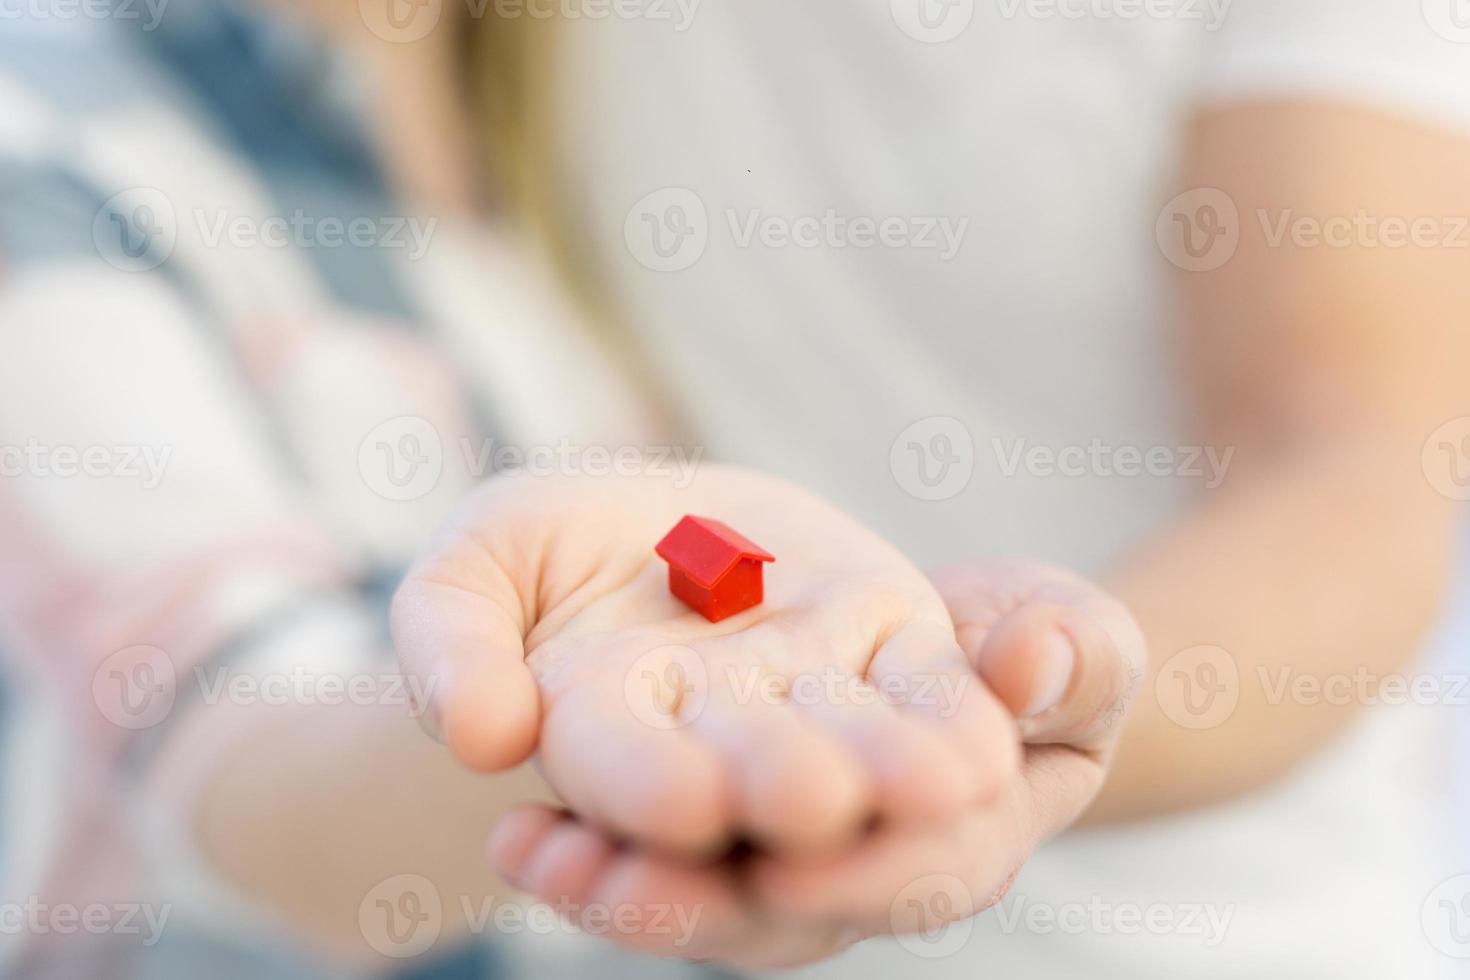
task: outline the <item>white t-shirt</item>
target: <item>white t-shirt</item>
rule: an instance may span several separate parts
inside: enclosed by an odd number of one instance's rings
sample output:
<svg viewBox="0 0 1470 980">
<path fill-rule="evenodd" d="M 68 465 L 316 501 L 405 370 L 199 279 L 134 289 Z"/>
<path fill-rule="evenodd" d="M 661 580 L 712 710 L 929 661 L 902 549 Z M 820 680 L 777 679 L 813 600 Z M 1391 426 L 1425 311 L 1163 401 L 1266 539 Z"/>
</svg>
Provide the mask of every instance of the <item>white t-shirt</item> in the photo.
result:
<svg viewBox="0 0 1470 980">
<path fill-rule="evenodd" d="M 1187 403 L 1172 361 L 1165 263 L 1157 236 L 1188 112 L 1202 102 L 1286 95 L 1347 99 L 1470 132 L 1470 4 L 1463 0 L 881 0 L 706 0 L 701 4 L 642 4 L 643 17 L 574 20 L 560 65 L 569 205 L 631 331 L 710 454 L 787 474 L 810 484 L 902 545 L 920 562 L 1019 553 L 1102 570 L 1219 476 L 1212 460 L 1193 457 Z M 1441 843 L 1444 710 L 1379 709 L 1293 777 L 1265 793 L 1204 813 L 1067 837 L 1037 854 L 1000 910 L 976 921 L 961 948 L 925 958 L 891 941 L 867 943 L 815 974 L 1034 977 L 1425 976 L 1454 964 L 1424 931 L 1436 884 L 1456 873 Z"/>
</svg>

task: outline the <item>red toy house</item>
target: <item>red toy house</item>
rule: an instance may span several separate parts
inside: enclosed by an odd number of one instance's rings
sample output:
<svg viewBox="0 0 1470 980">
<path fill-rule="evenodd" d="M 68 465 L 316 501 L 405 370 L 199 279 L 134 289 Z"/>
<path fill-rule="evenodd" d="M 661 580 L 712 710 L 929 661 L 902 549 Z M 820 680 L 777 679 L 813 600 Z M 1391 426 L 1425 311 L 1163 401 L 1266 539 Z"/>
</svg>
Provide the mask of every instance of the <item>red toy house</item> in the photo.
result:
<svg viewBox="0 0 1470 980">
<path fill-rule="evenodd" d="M 763 598 L 762 563 L 776 560 L 772 555 L 720 521 L 694 516 L 686 516 L 656 545 L 655 552 L 669 564 L 669 588 L 674 595 L 713 623 L 759 604 Z"/>
</svg>

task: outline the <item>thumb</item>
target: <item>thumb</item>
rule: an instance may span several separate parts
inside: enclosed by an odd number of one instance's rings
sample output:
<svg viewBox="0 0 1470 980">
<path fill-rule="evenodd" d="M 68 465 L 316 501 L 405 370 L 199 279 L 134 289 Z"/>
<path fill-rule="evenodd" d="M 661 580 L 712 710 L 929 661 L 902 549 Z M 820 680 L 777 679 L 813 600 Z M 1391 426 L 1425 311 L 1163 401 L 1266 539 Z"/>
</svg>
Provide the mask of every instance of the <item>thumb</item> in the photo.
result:
<svg viewBox="0 0 1470 980">
<path fill-rule="evenodd" d="M 1024 741 L 1033 744 L 1063 743 L 1094 752 L 1108 751 L 1116 741 L 1124 718 L 1146 671 L 1146 645 L 1140 628 L 1125 606 L 1101 588 L 1069 571 L 1044 565 L 1012 563 L 976 564 L 945 567 L 932 576 L 951 613 L 958 641 L 980 676 L 1017 718 Z"/>
</svg>

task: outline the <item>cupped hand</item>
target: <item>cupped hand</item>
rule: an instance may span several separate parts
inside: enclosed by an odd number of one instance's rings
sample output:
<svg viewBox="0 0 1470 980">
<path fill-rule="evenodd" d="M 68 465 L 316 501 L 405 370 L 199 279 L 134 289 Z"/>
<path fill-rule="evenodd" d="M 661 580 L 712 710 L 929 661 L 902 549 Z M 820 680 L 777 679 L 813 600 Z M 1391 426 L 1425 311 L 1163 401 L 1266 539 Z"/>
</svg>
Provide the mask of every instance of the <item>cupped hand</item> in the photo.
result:
<svg viewBox="0 0 1470 980">
<path fill-rule="evenodd" d="M 434 694 L 424 718 L 465 764 L 481 770 L 506 769 L 534 753 L 549 784 L 597 840 L 635 842 L 649 854 L 718 856 L 733 842 L 750 841 L 766 852 L 809 857 L 842 853 L 874 820 L 891 827 L 947 821 L 991 799 L 1012 782 L 1020 754 L 1013 716 L 979 680 L 958 642 L 946 603 L 932 583 L 893 547 L 814 495 L 785 481 L 733 468 L 703 467 L 687 487 L 665 478 L 510 478 L 488 483 L 408 575 L 393 602 L 392 629 L 403 667 Z M 685 513 L 720 519 L 773 553 L 762 605 L 712 624 L 671 596 L 655 544 Z"/>
<path fill-rule="evenodd" d="M 815 861 L 757 852 L 698 867 L 622 844 L 573 813 L 532 805 L 504 817 L 490 841 L 490 861 L 506 878 L 577 919 L 586 911 L 622 915 L 625 928 L 597 930 L 626 946 L 659 954 L 714 960 L 751 968 L 789 966 L 822 959 L 869 935 L 932 935 L 951 921 L 977 914 L 1000 900 L 1035 846 L 1074 823 L 1096 795 L 1105 779 L 1125 716 L 1145 669 L 1145 643 L 1128 610 L 1106 593 L 1071 573 L 1038 565 L 1007 563 L 958 565 L 936 573 L 933 582 L 946 601 L 958 640 L 973 667 L 1014 716 L 1025 740 L 1023 763 L 993 800 L 975 802 L 953 817 L 916 825 L 879 824 L 848 850 Z"/>
</svg>

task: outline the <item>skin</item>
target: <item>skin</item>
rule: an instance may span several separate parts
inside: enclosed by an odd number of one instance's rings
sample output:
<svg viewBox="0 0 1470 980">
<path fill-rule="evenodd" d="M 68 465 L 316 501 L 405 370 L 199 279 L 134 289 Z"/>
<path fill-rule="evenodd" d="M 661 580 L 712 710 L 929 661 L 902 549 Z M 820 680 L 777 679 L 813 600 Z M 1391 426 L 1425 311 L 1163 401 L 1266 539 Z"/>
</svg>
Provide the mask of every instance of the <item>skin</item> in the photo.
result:
<svg viewBox="0 0 1470 980">
<path fill-rule="evenodd" d="M 1261 672 L 1328 676 L 1361 667 L 1378 676 L 1413 673 L 1412 661 L 1438 610 L 1451 572 L 1461 508 L 1434 487 L 1448 485 L 1448 456 L 1422 453 L 1440 425 L 1470 413 L 1470 397 L 1458 368 L 1470 354 L 1470 256 L 1464 248 L 1272 247 L 1255 215 L 1259 209 L 1324 217 L 1368 213 L 1408 218 L 1470 215 L 1469 142 L 1407 120 L 1348 106 L 1303 102 L 1247 105 L 1200 115 L 1192 127 L 1183 187 L 1221 187 L 1235 200 L 1245 223 L 1240 250 L 1222 269 L 1182 279 L 1182 338 L 1209 442 L 1238 449 L 1224 490 L 1166 531 L 1109 582 L 1144 625 L 1157 667 L 1176 652 L 1204 642 L 1228 649 L 1241 676 L 1238 706 L 1225 724 L 1195 732 L 1172 723 L 1155 696 L 1141 699 L 1132 716 L 1114 773 L 1089 819 L 1128 818 L 1225 801 L 1278 779 L 1341 732 L 1361 710 L 1361 704 L 1271 702 Z"/>
<path fill-rule="evenodd" d="M 655 924 L 659 910 L 680 909 L 697 922 L 692 931 L 614 933 L 617 940 L 646 951 L 760 967 L 792 965 L 829 955 L 863 936 L 925 927 L 907 903 L 949 918 L 974 914 L 1000 898 L 1031 847 L 1073 822 L 1102 783 L 1126 708 L 1145 667 L 1142 635 L 1123 606 L 1077 576 L 1035 564 L 962 565 L 938 571 L 929 585 L 898 556 L 863 564 L 867 533 L 826 538 L 825 507 L 778 481 L 717 468 L 689 493 L 644 485 L 628 496 L 598 480 L 549 489 L 555 509 L 539 520 L 525 511 L 547 507 L 547 486 L 500 487 L 466 517 L 474 534 L 456 534 L 405 581 L 395 608 L 395 634 L 409 671 L 449 658 L 431 671 L 455 678 L 436 726 L 466 763 L 495 765 L 502 747 L 530 742 L 505 723 L 539 724 L 506 710 L 519 685 L 506 679 L 526 669 L 546 694 L 540 740 L 542 765 L 571 810 L 532 804 L 501 820 L 488 849 L 493 866 L 530 893 L 573 908 L 635 909 L 638 921 Z M 583 547 L 580 528 L 563 531 L 567 513 L 584 515 L 599 526 L 673 523 L 682 507 L 720 500 L 784 554 L 829 554 L 818 568 L 786 568 L 764 607 L 714 626 L 671 606 L 643 538 L 593 549 Z M 684 732 L 708 748 L 706 765 L 723 772 L 733 792 L 658 753 L 644 715 L 628 703 L 624 646 L 655 650 L 673 638 L 704 652 L 710 679 Z M 917 697 L 928 677 L 953 677 L 966 699 L 942 706 L 874 703 L 858 711 L 841 696 L 797 707 L 807 724 L 784 723 L 773 714 L 787 706 L 742 698 L 717 665 L 754 665 L 791 679 L 821 663 L 874 683 L 905 677 Z M 694 829 L 727 841 L 737 830 L 756 844 L 753 854 L 697 862 L 681 851 Z M 503 610 L 542 609 L 521 652 L 513 629 L 492 637 L 482 627 L 501 618 L 484 604 Z M 555 643 L 573 652 L 554 656 L 556 680 L 548 683 L 543 652 Z M 600 604 L 616 612 L 587 628 L 576 624 Z M 570 720 L 559 714 L 570 693 L 586 695 Z M 506 554 L 523 573 L 519 590 L 503 572 Z M 608 814 L 644 803 L 626 826 Z M 980 784 L 953 782 L 953 765 Z M 896 724 L 912 714 L 912 735 Z"/>
<path fill-rule="evenodd" d="M 433 729 L 470 770 L 504 769 L 541 746 L 546 776 L 576 802 L 575 814 L 544 804 L 500 813 L 530 793 L 522 766 L 514 778 L 475 779 L 403 722 L 345 708 L 296 710 L 222 760 L 195 818 L 205 853 L 246 892 L 288 913 L 306 937 L 350 956 L 363 956 L 356 903 L 373 881 L 411 870 L 466 895 L 506 893 L 463 860 L 494 824 L 490 862 L 527 890 L 545 899 L 646 906 L 675 904 L 702 910 L 697 932 L 675 950 L 667 936 L 619 933 L 615 939 L 640 948 L 766 966 L 823 957 L 870 933 L 920 926 L 893 911 L 934 873 L 954 875 L 967 902 L 945 904 L 954 914 L 971 914 L 998 899 L 1033 847 L 1078 820 L 1120 820 L 1215 804 L 1278 780 L 1342 731 L 1363 706 L 1269 701 L 1258 671 L 1324 674 L 1361 667 L 1382 676 L 1407 669 L 1443 594 L 1455 535 L 1456 508 L 1432 487 L 1420 451 L 1440 424 L 1470 413 L 1461 367 L 1470 353 L 1463 311 L 1470 308 L 1464 253 L 1446 249 L 1268 247 L 1255 219 L 1257 209 L 1389 216 L 1470 214 L 1470 145 L 1409 120 L 1326 103 L 1266 102 L 1200 113 L 1189 133 L 1183 186 L 1224 188 L 1245 218 L 1241 249 L 1224 268 L 1180 277 L 1182 339 L 1206 440 L 1237 451 L 1224 486 L 1108 576 L 1103 590 L 1060 570 L 972 564 L 933 573 L 927 584 L 895 551 L 802 492 L 762 476 L 721 470 L 716 481 L 760 487 L 764 506 L 746 531 L 783 556 L 803 553 L 802 529 L 753 530 L 790 507 L 819 515 L 811 542 L 865 559 L 868 579 L 846 583 L 802 568 L 800 594 L 779 596 L 781 611 L 707 633 L 655 594 L 645 556 L 621 540 L 592 546 L 557 533 L 569 520 L 597 519 L 596 495 L 563 493 L 564 508 L 501 535 L 520 491 L 492 489 L 473 503 L 404 587 L 394 623 L 406 669 L 439 674 Z M 915 624 L 935 628 L 947 615 L 954 639 L 982 682 L 962 725 L 892 710 L 934 752 L 912 752 L 947 788 L 916 807 L 896 786 L 884 783 L 884 761 L 843 727 L 759 709 L 658 742 L 611 709 L 628 707 L 625 678 L 597 657 L 598 635 L 623 659 L 649 639 L 756 656 L 766 667 L 788 667 L 798 652 L 857 674 L 865 643 L 818 627 L 818 645 L 778 632 L 785 624 L 820 625 L 830 596 L 905 597 L 857 632 L 875 642 Z M 1240 671 L 1239 705 L 1224 724 L 1198 731 L 1174 724 L 1158 691 L 1158 671 L 1175 653 L 1203 643 L 1227 649 Z M 609 779 L 578 758 L 577 743 L 623 760 L 657 742 L 658 765 L 634 764 L 648 782 Z M 1059 704 L 1030 714 L 1058 659 L 1050 640 L 1055 628 L 1069 635 L 1072 672 Z M 397 140 L 399 174 L 434 174 L 467 162 Z M 340 838 L 346 812 L 357 835 L 307 877 L 291 848 Z M 641 497 L 598 526 L 651 528 L 669 514 Z M 807 793 L 782 767 L 794 760 L 825 758 L 823 793 Z M 787 756 L 739 751 L 797 724 L 803 734 Z M 973 741 L 980 728 L 1008 723 L 1019 746 Z M 927 670 L 949 641 L 926 632 L 916 661 Z M 760 843 L 754 851 L 709 863 L 720 846 L 736 837 Z M 463 179 L 407 181 L 430 199 Z M 747 632 L 773 639 L 782 659 L 765 663 L 764 645 L 739 643 Z M 693 774 L 708 798 L 659 774 Z M 700 501 L 738 508 L 718 487 Z"/>
<path fill-rule="evenodd" d="M 1089 821 L 1128 819 L 1209 805 L 1267 786 L 1323 747 L 1363 710 L 1360 702 L 1272 700 L 1264 677 L 1283 669 L 1320 678 L 1361 668 L 1378 677 L 1412 674 L 1412 659 L 1444 593 L 1457 527 L 1456 507 L 1434 487 L 1448 478 L 1420 457 L 1427 439 L 1442 423 L 1470 413 L 1458 368 L 1470 347 L 1463 320 L 1470 296 L 1463 255 L 1452 250 L 1270 247 L 1254 215 L 1291 207 L 1299 214 L 1470 215 L 1470 198 L 1456 177 L 1470 161 L 1466 143 L 1391 117 L 1345 107 L 1302 103 L 1247 106 L 1198 118 L 1186 185 L 1224 188 L 1246 218 L 1240 251 L 1223 269 L 1185 278 L 1186 343 L 1213 444 L 1238 450 L 1226 489 L 1163 532 L 1110 580 L 1112 590 L 1141 624 L 1152 654 L 1145 692 L 1129 718 L 1102 792 L 1084 816 Z M 947 836 L 931 828 L 876 833 L 843 858 L 814 865 L 768 857 L 694 872 L 624 848 L 576 817 L 537 806 L 503 820 L 490 846 L 491 863 L 544 899 L 591 894 L 599 903 L 681 901 L 705 907 L 704 932 L 680 951 L 644 936 L 645 948 L 753 965 L 784 965 L 823 956 L 866 934 L 893 929 L 892 903 L 935 870 L 958 876 L 979 908 L 995 900 L 1032 846 L 1070 823 L 1088 797 L 1089 768 L 1073 765 L 1044 790 L 1033 783 L 950 824 Z M 1175 654 L 1203 643 L 1223 647 L 1238 666 L 1238 704 L 1228 721 L 1197 730 L 1172 721 L 1157 672 Z M 943 571 L 936 578 L 963 639 L 971 630 L 966 602 L 989 602 L 973 583 L 954 585 Z M 1068 802 L 1053 820 L 1034 820 L 1036 802 Z M 1023 724 L 1028 769 L 1041 733 Z M 981 659 L 981 675 L 999 692 L 1006 685 Z"/>
</svg>

